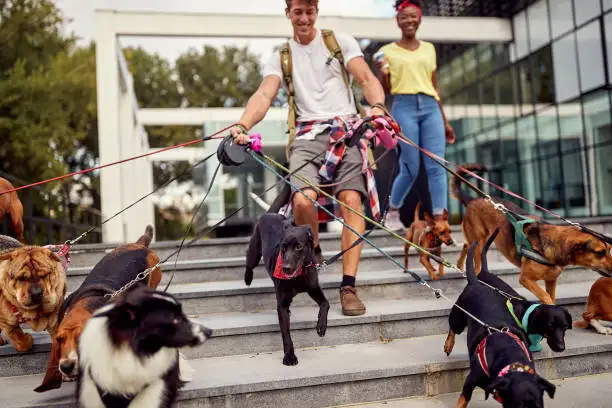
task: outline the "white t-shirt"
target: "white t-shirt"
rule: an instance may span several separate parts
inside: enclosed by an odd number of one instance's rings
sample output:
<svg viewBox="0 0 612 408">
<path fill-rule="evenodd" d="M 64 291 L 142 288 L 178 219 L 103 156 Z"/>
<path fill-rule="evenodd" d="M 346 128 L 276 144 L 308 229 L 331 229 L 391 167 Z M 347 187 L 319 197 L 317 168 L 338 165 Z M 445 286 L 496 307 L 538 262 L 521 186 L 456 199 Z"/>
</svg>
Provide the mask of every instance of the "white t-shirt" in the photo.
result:
<svg viewBox="0 0 612 408">
<path fill-rule="evenodd" d="M 357 113 L 352 93 L 349 97 L 338 60 L 334 58 L 329 65 L 325 64 L 331 55 L 322 38 L 321 31 L 317 30 L 316 37 L 307 45 L 301 45 L 293 39 L 289 40 L 292 57 L 292 72 L 298 121 L 323 120 L 330 119 L 336 116 L 352 115 Z M 336 38 L 343 54 L 345 66 L 355 57 L 364 56 L 357 41 L 351 36 L 342 32 L 334 32 Z M 263 76 L 275 75 L 279 77 L 286 88 L 283 78 L 279 49 L 272 54 L 264 68 Z"/>
</svg>

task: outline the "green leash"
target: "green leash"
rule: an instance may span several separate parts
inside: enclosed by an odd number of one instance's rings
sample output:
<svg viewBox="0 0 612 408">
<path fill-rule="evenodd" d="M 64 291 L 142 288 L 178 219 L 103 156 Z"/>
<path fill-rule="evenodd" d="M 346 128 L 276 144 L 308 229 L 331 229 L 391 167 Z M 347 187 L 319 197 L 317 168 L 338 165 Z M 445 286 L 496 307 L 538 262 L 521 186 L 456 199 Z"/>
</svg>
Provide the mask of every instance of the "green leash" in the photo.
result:
<svg viewBox="0 0 612 408">
<path fill-rule="evenodd" d="M 527 335 L 529 339 L 529 350 L 533 352 L 538 352 L 542 350 L 541 341 L 543 340 L 543 336 L 539 334 L 530 334 L 528 328 L 528 324 L 529 318 L 532 312 L 540 306 L 540 304 L 532 304 L 528 309 L 524 315 L 522 321 L 518 319 L 514 311 L 513 306 L 509 298 L 506 302 L 507 309 L 518 325 Z"/>
</svg>

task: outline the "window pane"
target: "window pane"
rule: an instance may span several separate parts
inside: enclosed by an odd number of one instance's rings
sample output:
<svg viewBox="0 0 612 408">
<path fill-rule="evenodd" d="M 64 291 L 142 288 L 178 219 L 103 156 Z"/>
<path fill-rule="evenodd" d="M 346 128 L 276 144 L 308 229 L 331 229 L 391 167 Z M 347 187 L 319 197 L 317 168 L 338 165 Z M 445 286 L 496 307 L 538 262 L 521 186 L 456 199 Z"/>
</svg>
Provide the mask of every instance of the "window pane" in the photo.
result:
<svg viewBox="0 0 612 408">
<path fill-rule="evenodd" d="M 528 9 L 529 32 L 530 40 L 530 49 L 533 51 L 547 44 L 550 40 L 547 0 L 540 0 Z"/>
<path fill-rule="evenodd" d="M 591 156 L 595 167 L 597 199 L 599 212 L 605 214 L 612 214 L 612 191 L 609 186 L 612 185 L 612 162 L 610 158 L 612 155 L 612 124 L 609 95 L 608 91 L 603 91 L 596 94 L 584 101 L 585 120 L 587 124 L 587 130 L 591 135 L 594 148 Z"/>
<path fill-rule="evenodd" d="M 543 195 L 542 203 L 545 207 L 551 209 L 557 209 L 562 207 L 563 187 L 563 171 L 560 164 L 558 134 L 558 124 L 556 107 L 537 113 L 538 145 L 538 154 L 540 158 L 540 173 L 542 177 Z"/>
<path fill-rule="evenodd" d="M 572 0 L 551 0 L 551 6 L 550 10 L 552 27 L 552 33 L 554 39 L 569 31 L 573 28 L 573 15 Z"/>
<path fill-rule="evenodd" d="M 581 87 L 583 92 L 587 91 L 605 84 L 605 77 L 603 57 L 601 35 L 599 21 L 596 21 L 576 31 L 577 39 L 580 70 Z"/>
<path fill-rule="evenodd" d="M 593 18 L 600 15 L 601 11 L 600 4 L 600 0 L 574 0 L 575 6 L 576 24 L 580 25 Z"/>
<path fill-rule="evenodd" d="M 530 56 L 533 74 L 532 82 L 535 101 L 536 104 L 549 104 L 554 102 L 554 82 L 552 61 L 551 48 L 548 46 L 543 48 Z"/>
<path fill-rule="evenodd" d="M 580 94 L 578 78 L 578 74 L 577 57 L 575 49 L 575 39 L 573 33 L 556 41 L 552 47 L 555 84 L 555 91 L 557 102 L 559 102 L 575 98 Z"/>
<path fill-rule="evenodd" d="M 604 18 L 605 30 L 605 35 L 607 42 L 608 70 L 608 75 L 612 84 L 612 13 L 608 13 Z M 612 4 L 612 0 L 609 0 L 610 4 Z"/>
<path fill-rule="evenodd" d="M 524 11 L 513 17 L 513 22 L 515 39 L 516 53 L 515 58 L 520 59 L 526 55 L 529 50 L 527 32 L 526 18 L 526 14 Z"/>
<path fill-rule="evenodd" d="M 604 11 L 606 11 L 610 9 L 612 9 L 612 0 L 603 0 Z"/>
</svg>

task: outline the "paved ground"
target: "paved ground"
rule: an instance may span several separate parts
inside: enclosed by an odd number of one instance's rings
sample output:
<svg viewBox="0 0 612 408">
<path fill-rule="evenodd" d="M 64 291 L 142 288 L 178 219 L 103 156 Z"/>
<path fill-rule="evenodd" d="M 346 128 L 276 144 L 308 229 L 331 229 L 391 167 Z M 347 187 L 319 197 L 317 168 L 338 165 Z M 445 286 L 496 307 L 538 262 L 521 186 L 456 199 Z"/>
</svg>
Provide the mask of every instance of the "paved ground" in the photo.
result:
<svg viewBox="0 0 612 408">
<path fill-rule="evenodd" d="M 557 387 L 555 397 L 552 401 L 545 395 L 545 407 L 550 408 L 602 408 L 612 406 L 612 373 L 572 378 L 565 380 L 553 381 Z M 373 403 L 344 406 L 348 407 L 371 408 L 450 408 L 456 406 L 459 394 L 447 394 L 433 398 L 423 398 L 419 397 Z M 487 408 L 500 407 L 501 405 L 490 398 L 485 402 L 483 390 L 477 389 L 468 407 L 473 408 Z"/>
</svg>

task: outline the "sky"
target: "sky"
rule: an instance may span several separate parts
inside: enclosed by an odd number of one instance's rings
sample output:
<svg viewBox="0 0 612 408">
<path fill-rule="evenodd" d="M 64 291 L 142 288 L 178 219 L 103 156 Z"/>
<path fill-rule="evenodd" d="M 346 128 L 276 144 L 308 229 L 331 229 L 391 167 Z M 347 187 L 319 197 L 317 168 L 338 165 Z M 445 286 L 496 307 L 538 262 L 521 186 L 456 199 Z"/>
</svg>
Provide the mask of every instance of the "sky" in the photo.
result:
<svg viewBox="0 0 612 408">
<path fill-rule="evenodd" d="M 68 31 L 72 31 L 80 38 L 82 43 L 87 43 L 93 39 L 94 28 L 94 9 L 111 9 L 131 11 L 194 12 L 257 14 L 284 14 L 285 0 L 229 0 L 225 1 L 213 0 L 54 0 L 66 18 L 72 20 L 66 27 Z M 221 46 L 225 45 L 248 46 L 250 51 L 260 56 L 263 61 L 267 60 L 274 46 L 280 44 L 278 39 L 261 39 L 163 38 L 149 38 L 132 37 L 119 39 L 123 46 L 142 46 L 146 51 L 158 53 L 172 61 L 191 47 L 200 48 L 204 45 Z M 320 15 L 364 17 L 389 17 L 393 15 L 392 0 L 319 0 Z"/>
</svg>

